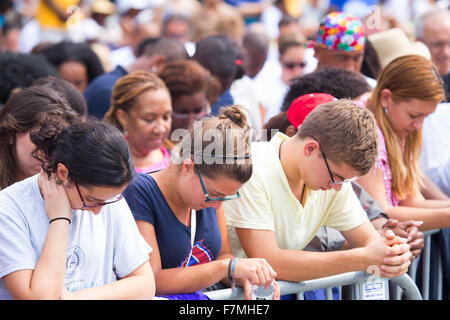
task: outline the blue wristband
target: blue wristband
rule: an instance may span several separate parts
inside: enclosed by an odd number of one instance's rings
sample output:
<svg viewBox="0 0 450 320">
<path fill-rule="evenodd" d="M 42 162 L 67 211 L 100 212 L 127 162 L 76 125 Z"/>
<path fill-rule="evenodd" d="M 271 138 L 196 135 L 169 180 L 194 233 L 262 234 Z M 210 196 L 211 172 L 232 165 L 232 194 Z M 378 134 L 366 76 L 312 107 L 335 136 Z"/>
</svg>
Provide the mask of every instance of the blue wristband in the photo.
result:
<svg viewBox="0 0 450 320">
<path fill-rule="evenodd" d="M 233 261 L 232 268 L 231 277 L 234 281 L 234 275 L 236 263 L 238 259 L 237 256 Z"/>
<path fill-rule="evenodd" d="M 235 295 L 236 295 L 237 291 L 236 290 L 236 284 L 234 278 L 234 274 L 236 263 L 238 259 L 237 257 L 235 258 L 234 259 L 232 265 L 231 277 L 232 285 L 231 283 L 232 294 Z"/>
</svg>

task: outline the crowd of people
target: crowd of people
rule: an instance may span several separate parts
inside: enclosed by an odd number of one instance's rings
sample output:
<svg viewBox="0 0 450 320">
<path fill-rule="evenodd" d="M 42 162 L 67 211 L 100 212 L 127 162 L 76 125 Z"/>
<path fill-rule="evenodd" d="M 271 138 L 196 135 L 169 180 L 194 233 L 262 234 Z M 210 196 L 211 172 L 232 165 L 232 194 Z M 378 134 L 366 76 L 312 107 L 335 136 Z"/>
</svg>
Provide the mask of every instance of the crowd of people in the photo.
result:
<svg viewBox="0 0 450 320">
<path fill-rule="evenodd" d="M 385 1 L 289 0 L 264 1 L 198 0 L 26 0 L 1 2 L 0 13 L 0 299 L 208 299 L 207 290 L 242 287 L 248 300 L 253 286 L 274 287 L 273 299 L 293 298 L 281 295 L 277 280 L 302 281 L 356 271 L 378 270 L 381 277 L 392 278 L 405 274 L 414 259 L 420 259 L 424 243 L 423 231 L 441 229 L 436 236 L 444 272 L 443 286 L 450 289 L 450 5 L 446 0 Z M 306 293 L 307 299 L 322 299 L 321 289 Z"/>
</svg>

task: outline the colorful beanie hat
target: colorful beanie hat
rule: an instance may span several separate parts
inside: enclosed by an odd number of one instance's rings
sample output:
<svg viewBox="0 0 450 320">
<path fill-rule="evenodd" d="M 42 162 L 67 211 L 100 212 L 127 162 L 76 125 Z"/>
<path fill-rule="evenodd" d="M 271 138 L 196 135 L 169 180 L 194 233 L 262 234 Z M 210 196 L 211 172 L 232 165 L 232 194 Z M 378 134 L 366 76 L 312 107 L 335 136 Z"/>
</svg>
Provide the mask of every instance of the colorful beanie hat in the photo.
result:
<svg viewBox="0 0 450 320">
<path fill-rule="evenodd" d="M 316 45 L 324 47 L 330 50 L 355 51 L 359 51 L 364 49 L 365 40 L 364 29 L 360 19 L 357 17 L 348 13 L 342 12 L 332 12 L 324 17 L 321 22 L 320 25 L 316 40 Z"/>
</svg>

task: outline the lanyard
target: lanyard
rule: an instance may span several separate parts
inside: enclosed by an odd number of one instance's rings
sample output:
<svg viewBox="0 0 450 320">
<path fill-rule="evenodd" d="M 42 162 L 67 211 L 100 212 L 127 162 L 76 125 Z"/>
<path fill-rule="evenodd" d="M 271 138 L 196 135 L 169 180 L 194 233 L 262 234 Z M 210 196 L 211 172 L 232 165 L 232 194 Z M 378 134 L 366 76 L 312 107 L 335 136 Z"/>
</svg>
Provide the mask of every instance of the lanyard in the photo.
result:
<svg viewBox="0 0 450 320">
<path fill-rule="evenodd" d="M 196 211 L 192 209 L 191 210 L 191 248 L 190 253 L 186 264 L 186 268 L 188 265 L 193 252 L 193 247 L 195 239 L 196 227 Z"/>
</svg>

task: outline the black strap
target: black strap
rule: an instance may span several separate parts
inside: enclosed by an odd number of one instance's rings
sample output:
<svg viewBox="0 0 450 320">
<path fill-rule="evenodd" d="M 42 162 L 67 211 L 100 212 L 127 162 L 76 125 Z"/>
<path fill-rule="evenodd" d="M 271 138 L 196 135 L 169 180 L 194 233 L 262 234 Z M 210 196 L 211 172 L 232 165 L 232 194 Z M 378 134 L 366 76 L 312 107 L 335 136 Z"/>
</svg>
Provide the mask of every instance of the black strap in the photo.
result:
<svg viewBox="0 0 450 320">
<path fill-rule="evenodd" d="M 65 220 L 69 222 L 70 225 L 71 223 L 71 219 L 66 217 L 57 217 L 52 219 L 49 221 L 49 225 L 50 224 L 55 221 L 58 220 Z"/>
</svg>

